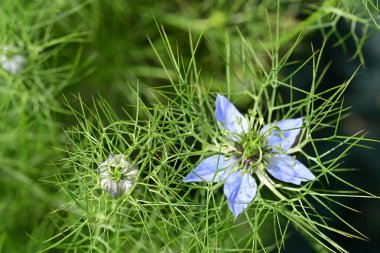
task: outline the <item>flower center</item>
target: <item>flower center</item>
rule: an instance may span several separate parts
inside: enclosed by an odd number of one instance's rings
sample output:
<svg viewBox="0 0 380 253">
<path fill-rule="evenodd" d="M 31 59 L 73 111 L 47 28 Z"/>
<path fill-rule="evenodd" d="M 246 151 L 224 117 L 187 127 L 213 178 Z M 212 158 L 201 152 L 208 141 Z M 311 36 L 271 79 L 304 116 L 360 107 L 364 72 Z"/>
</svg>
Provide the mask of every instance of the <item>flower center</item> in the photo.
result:
<svg viewBox="0 0 380 253">
<path fill-rule="evenodd" d="M 110 174 L 109 178 L 112 180 L 116 181 L 120 181 L 124 179 L 123 166 L 123 164 L 119 164 L 115 166 L 111 165 L 109 167 L 109 176 Z"/>
<path fill-rule="evenodd" d="M 246 160 L 246 163 L 256 163 L 256 162 L 261 160 L 262 154 L 262 140 L 261 136 L 257 133 L 256 132 L 252 132 L 247 134 L 245 138 L 243 138 L 241 146 L 242 154 L 243 159 Z"/>
</svg>

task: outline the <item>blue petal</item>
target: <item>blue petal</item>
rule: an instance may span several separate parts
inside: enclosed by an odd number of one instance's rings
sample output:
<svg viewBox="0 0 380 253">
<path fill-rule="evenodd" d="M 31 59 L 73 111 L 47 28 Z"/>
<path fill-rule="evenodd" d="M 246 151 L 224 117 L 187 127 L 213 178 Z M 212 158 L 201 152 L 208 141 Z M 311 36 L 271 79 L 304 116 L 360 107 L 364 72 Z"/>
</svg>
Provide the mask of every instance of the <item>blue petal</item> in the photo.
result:
<svg viewBox="0 0 380 253">
<path fill-rule="evenodd" d="M 283 120 L 276 123 L 266 124 L 260 131 L 261 134 L 267 132 L 264 137 L 266 139 L 268 147 L 276 147 L 280 146 L 283 151 L 285 152 L 291 148 L 300 132 L 303 122 L 303 118 L 299 118 L 295 119 Z M 275 149 L 272 151 L 276 152 L 279 151 Z M 279 128 L 273 128 L 277 126 Z"/>
<path fill-rule="evenodd" d="M 216 100 L 216 105 L 215 116 L 217 121 L 221 121 L 223 126 L 225 130 L 237 133 L 248 132 L 248 121 L 236 108 L 227 98 L 219 94 L 218 93 Z M 234 141 L 238 141 L 240 139 L 235 135 L 231 134 L 227 137 Z"/>
<path fill-rule="evenodd" d="M 275 178 L 284 182 L 291 183 L 299 185 L 304 181 L 314 180 L 315 178 L 311 171 L 307 168 L 300 162 L 296 159 L 288 155 L 273 154 L 269 161 L 269 162 L 266 168 L 269 173 Z"/>
<path fill-rule="evenodd" d="M 238 159 L 233 157 L 227 160 L 226 156 L 220 155 L 214 155 L 203 160 L 193 171 L 189 173 L 183 181 L 186 182 L 200 182 L 204 181 L 209 182 L 214 182 L 223 181 L 229 174 L 233 167 L 237 165 Z"/>
<path fill-rule="evenodd" d="M 256 195 L 257 185 L 255 179 L 248 173 L 243 174 L 242 170 L 229 175 L 225 183 L 224 188 L 224 192 L 227 198 L 228 205 L 234 216 L 237 217 L 241 212 L 245 210 L 252 201 Z"/>
</svg>

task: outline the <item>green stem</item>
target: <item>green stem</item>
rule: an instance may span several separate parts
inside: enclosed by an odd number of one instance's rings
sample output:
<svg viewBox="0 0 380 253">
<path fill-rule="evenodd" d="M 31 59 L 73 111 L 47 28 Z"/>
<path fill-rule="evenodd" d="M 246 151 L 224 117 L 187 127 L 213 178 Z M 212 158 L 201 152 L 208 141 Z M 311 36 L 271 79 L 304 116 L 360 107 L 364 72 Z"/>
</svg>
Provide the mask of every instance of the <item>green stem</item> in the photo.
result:
<svg viewBox="0 0 380 253">
<path fill-rule="evenodd" d="M 288 199 L 277 190 L 273 181 L 268 177 L 264 171 L 264 168 L 259 167 L 256 172 L 257 177 L 259 178 L 260 182 L 270 189 L 274 194 L 282 200 L 286 200 Z"/>
<path fill-rule="evenodd" d="M 257 171 L 256 172 L 257 177 L 259 178 L 260 182 L 270 189 L 274 194 L 282 200 L 289 200 L 277 190 L 274 183 L 266 174 L 263 167 L 259 167 Z M 324 248 L 318 243 L 313 240 L 312 239 L 304 229 L 304 228 L 300 227 L 295 224 L 293 224 L 298 233 L 300 233 L 307 241 L 313 249 L 317 252 L 322 252 L 324 253 L 328 251 Z M 297 210 L 293 202 L 289 202 L 293 210 L 297 212 Z"/>
<path fill-rule="evenodd" d="M 269 47 L 273 48 L 277 46 L 280 47 L 285 44 L 292 40 L 292 39 L 296 37 L 306 29 L 316 23 L 320 18 L 324 16 L 326 8 L 330 8 L 335 6 L 338 2 L 338 0 L 326 0 L 321 7 L 307 18 L 301 22 L 292 30 L 286 33 L 279 39 L 278 43 L 273 41 L 269 43 Z"/>
</svg>

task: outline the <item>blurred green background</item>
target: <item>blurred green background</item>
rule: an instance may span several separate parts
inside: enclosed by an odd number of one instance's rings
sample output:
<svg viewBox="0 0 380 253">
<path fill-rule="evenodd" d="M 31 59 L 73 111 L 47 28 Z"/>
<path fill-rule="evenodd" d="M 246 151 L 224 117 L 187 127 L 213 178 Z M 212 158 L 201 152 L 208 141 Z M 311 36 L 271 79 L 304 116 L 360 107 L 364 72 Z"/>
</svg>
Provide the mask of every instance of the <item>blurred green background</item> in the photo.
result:
<svg viewBox="0 0 380 253">
<path fill-rule="evenodd" d="M 231 92 L 240 92 L 256 81 L 242 74 L 244 67 L 236 56 L 241 48 L 243 38 L 248 41 L 266 68 L 271 68 L 268 51 L 276 51 L 281 55 L 294 45 L 300 34 L 302 38 L 290 59 L 293 63 L 281 70 L 284 76 L 298 68 L 312 53 L 311 47 L 318 49 L 324 46 L 323 64 L 331 64 L 321 86 L 326 89 L 349 79 L 358 66 L 362 65 L 345 96 L 345 106 L 352 106 L 352 115 L 344 120 L 341 127 L 342 134 L 351 135 L 362 129 L 368 130 L 368 138 L 380 139 L 380 83 L 380 34 L 376 27 L 379 17 L 376 1 L 271 1 L 267 0 L 235 1 L 212 0 L 202 1 L 147 1 L 58 0 L 54 1 L 0 0 L 0 46 L 11 45 L 27 58 L 28 63 L 23 71 L 14 75 L 0 69 L 0 189 L 2 193 L 0 197 L 0 252 L 36 252 L 47 247 L 43 242 L 57 233 L 53 212 L 65 201 L 58 187 L 54 184 L 67 141 L 63 131 L 75 125 L 77 121 L 64 104 L 80 109 L 77 94 L 91 108 L 93 101 L 102 96 L 118 114 L 122 115 L 124 109 L 137 101 L 130 89 L 138 87 L 142 100 L 151 105 L 156 103 L 155 90 L 169 84 L 168 75 L 175 71 L 169 67 L 167 74 L 160 64 L 171 65 L 167 57 L 158 58 L 152 46 L 160 56 L 167 54 L 162 35 L 163 31 L 185 63 L 192 57 L 190 35 L 194 43 L 200 38 L 195 56 L 204 83 L 211 86 L 214 91 L 227 92 L 226 80 L 229 75 L 232 83 Z M 348 213 L 342 209 L 335 210 L 372 239 L 368 243 L 330 235 L 352 252 L 376 252 L 380 246 L 379 217 L 380 203 L 374 200 L 360 199 L 348 199 L 346 203 L 360 210 L 362 214 Z M 347 166 L 361 169 L 357 172 L 347 173 L 346 179 L 375 194 L 380 195 L 379 144 L 371 144 L 374 150 L 356 149 L 345 159 Z M 306 66 L 293 77 L 293 83 L 305 89 L 309 87 L 312 76 L 311 66 Z M 289 238 L 286 252 L 312 252 L 309 246 L 296 235 Z M 242 109 L 250 103 L 244 96 L 239 105 Z M 226 71 L 226 64 L 232 68 L 232 75 Z M 275 42 L 276 30 L 279 34 L 279 40 Z"/>
</svg>

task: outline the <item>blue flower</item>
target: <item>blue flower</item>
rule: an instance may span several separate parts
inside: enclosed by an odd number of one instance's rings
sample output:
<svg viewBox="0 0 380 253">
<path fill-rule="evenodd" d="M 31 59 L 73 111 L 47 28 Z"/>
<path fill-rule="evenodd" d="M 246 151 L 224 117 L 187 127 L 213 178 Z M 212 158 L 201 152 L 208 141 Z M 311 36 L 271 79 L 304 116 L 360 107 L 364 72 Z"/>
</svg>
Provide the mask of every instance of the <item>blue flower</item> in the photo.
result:
<svg viewBox="0 0 380 253">
<path fill-rule="evenodd" d="M 258 170 L 265 167 L 266 171 L 275 178 L 284 182 L 299 185 L 305 181 L 314 180 L 315 176 L 300 162 L 286 153 L 291 148 L 300 132 L 303 122 L 302 118 L 283 120 L 266 125 L 258 132 L 251 129 L 248 121 L 226 97 L 218 94 L 216 100 L 216 105 L 215 116 L 217 121 L 220 122 L 223 129 L 227 134 L 227 138 L 234 143 L 236 152 L 234 156 L 229 155 L 228 157 L 222 154 L 213 155 L 205 159 L 185 177 L 184 182 L 224 182 L 224 193 L 227 198 L 228 205 L 234 216 L 236 217 L 250 205 L 256 195 L 257 187 L 256 180 L 251 176 Z"/>
</svg>

